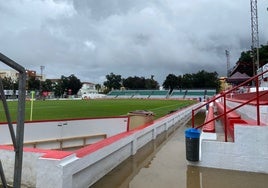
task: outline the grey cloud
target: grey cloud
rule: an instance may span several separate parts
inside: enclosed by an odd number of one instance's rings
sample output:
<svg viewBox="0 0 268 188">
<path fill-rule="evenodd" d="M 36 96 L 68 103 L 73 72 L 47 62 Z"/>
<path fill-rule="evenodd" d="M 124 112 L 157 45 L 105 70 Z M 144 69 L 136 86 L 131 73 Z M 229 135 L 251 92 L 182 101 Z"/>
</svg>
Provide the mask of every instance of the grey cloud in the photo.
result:
<svg viewBox="0 0 268 188">
<path fill-rule="evenodd" d="M 160 85 L 169 73 L 178 75 L 196 72 L 203 69 L 210 71 L 217 71 L 221 77 L 226 74 L 226 64 L 225 49 L 231 50 L 231 65 L 235 64 L 242 50 L 248 50 L 251 44 L 250 25 L 250 3 L 243 0 L 212 1 L 194 0 L 183 1 L 171 0 L 164 1 L 156 0 L 97 0 L 48 0 L 44 1 L 38 0 L 9 1 L 12 3 L 0 2 L 0 24 L 4 26 L 0 31 L 1 52 L 16 60 L 29 69 L 40 70 L 40 65 L 44 65 L 47 79 L 74 74 L 83 81 L 102 83 L 105 76 L 111 72 L 127 77 L 135 75 L 149 77 L 154 74 Z M 259 23 L 260 43 L 264 44 L 268 41 L 267 13 L 264 2 L 259 1 Z"/>
</svg>

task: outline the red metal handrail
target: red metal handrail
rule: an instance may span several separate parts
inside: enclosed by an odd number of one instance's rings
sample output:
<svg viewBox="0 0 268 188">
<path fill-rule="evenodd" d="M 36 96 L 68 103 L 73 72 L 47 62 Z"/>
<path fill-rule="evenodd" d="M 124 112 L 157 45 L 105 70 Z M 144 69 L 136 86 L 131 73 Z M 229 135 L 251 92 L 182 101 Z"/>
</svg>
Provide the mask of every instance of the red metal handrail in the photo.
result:
<svg viewBox="0 0 268 188">
<path fill-rule="evenodd" d="M 255 100 L 256 100 L 257 121 L 257 125 L 260 125 L 260 107 L 259 109 L 260 103 L 260 97 L 266 95 L 268 92 L 264 92 L 261 94 L 259 94 L 259 82 L 258 78 L 263 75 L 263 74 L 268 73 L 268 70 L 265 71 L 255 76 L 227 91 L 225 91 L 219 95 L 215 97 L 194 109 L 192 109 L 192 128 L 196 128 L 196 129 L 200 128 L 209 123 L 218 119 L 223 116 L 224 116 L 224 120 L 225 136 L 225 142 L 227 142 L 227 123 L 226 125 L 227 119 L 227 114 L 249 103 Z M 242 86 L 253 81 L 255 81 L 256 93 L 256 97 L 253 97 L 253 98 L 246 101 L 235 107 L 230 110 L 227 111 L 226 104 L 226 95 L 237 89 Z M 205 106 L 211 104 L 209 103 L 214 102 L 218 99 L 221 98 L 223 97 L 224 106 L 224 110 L 223 114 L 221 114 L 208 121 L 204 122 L 203 124 L 196 127 L 195 127 L 194 123 L 195 123 L 194 117 L 195 115 L 195 111 L 196 111 Z"/>
</svg>

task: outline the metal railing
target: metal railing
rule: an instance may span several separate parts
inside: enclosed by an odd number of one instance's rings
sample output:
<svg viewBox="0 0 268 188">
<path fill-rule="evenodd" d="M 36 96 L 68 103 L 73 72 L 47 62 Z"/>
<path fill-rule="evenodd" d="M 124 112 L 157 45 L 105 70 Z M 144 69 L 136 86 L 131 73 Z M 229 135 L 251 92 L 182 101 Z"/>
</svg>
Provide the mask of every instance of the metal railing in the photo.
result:
<svg viewBox="0 0 268 188">
<path fill-rule="evenodd" d="M 253 101 L 256 101 L 256 106 L 257 118 L 256 116 L 257 121 L 257 125 L 260 125 L 260 97 L 261 97 L 268 94 L 268 91 L 262 92 L 260 95 L 259 86 L 259 77 L 264 75 L 264 74 L 268 73 L 268 70 L 265 71 L 253 77 L 233 88 L 227 91 L 225 91 L 206 102 L 202 105 L 194 109 L 192 109 L 192 128 L 196 128 L 197 129 L 202 127 L 207 124 L 220 118 L 223 116 L 224 118 L 224 128 L 225 138 L 225 142 L 227 142 L 227 114 L 228 114 L 245 105 L 248 104 Z M 229 110 L 227 110 L 226 99 L 228 94 L 230 94 L 238 89 L 243 86 L 249 83 L 253 83 L 251 82 L 255 82 L 256 93 L 255 97 L 252 98 L 242 102 L 241 104 Z M 195 126 L 195 121 L 194 116 L 195 118 L 196 111 L 205 106 L 211 104 L 209 103 L 214 103 L 217 99 L 221 99 L 219 98 L 223 99 L 224 110 L 223 113 L 217 116 L 216 116 L 208 121 L 204 122 L 203 124 L 196 127 Z"/>
<path fill-rule="evenodd" d="M 23 162 L 23 145 L 24 131 L 25 109 L 26 84 L 26 73 L 25 68 L 21 66 L 1 53 L 0 54 L 0 60 L 8 66 L 19 72 L 19 84 L 18 93 L 19 91 L 18 99 L 17 118 L 16 135 L 12 124 L 12 123 L 4 91 L 2 81 L 0 78 L 0 90 L 1 98 L 5 112 L 6 117 L 14 149 L 15 155 L 14 172 L 13 183 L 13 187 L 16 188 L 20 188 L 21 186 L 22 160 Z M 0 173 L 3 186 L 3 187 L 7 187 L 7 183 L 5 178 L 4 171 L 0 162 Z"/>
</svg>

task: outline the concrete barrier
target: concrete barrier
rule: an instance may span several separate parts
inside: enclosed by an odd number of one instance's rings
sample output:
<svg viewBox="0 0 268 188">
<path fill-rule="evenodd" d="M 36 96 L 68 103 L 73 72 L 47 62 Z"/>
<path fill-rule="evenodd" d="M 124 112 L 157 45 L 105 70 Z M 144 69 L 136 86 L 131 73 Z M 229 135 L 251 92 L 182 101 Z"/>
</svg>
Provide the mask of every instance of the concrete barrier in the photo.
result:
<svg viewBox="0 0 268 188">
<path fill-rule="evenodd" d="M 24 148 L 24 156 L 22 182 L 26 187 L 51 188 L 81 188 L 88 187 L 94 183 L 130 156 L 135 154 L 138 150 L 150 141 L 156 138 L 160 134 L 165 131 L 176 127 L 180 123 L 185 124 L 191 117 L 192 109 L 197 107 L 200 104 L 196 104 L 172 113 L 151 123 L 130 131 L 121 133 L 111 136 L 106 139 L 72 152 L 34 149 Z M 4 169 L 8 182 L 12 181 L 13 170 L 12 166 L 14 160 L 13 155 L 14 155 L 13 148 L 9 146 L 0 146 L 0 157 L 4 165 Z"/>
<path fill-rule="evenodd" d="M 203 140 L 201 144 L 202 148 L 201 157 L 203 158 L 197 163 L 189 163 L 192 165 L 196 165 L 204 167 L 208 167 L 224 169 L 244 171 L 263 173 L 268 173 L 268 149 L 267 151 L 268 145 L 267 141 L 268 135 L 268 126 L 249 126 L 236 124 L 234 131 L 235 138 L 235 142 L 227 142 L 215 141 Z"/>
<path fill-rule="evenodd" d="M 108 137 L 127 131 L 128 127 L 128 116 L 117 116 L 119 117 L 96 118 L 72 119 L 64 120 L 42 121 L 25 122 L 24 138 L 24 142 L 30 142 L 39 141 L 68 138 L 76 136 L 76 137 L 88 135 L 93 135 L 104 134 Z M 11 138 L 9 132 L 8 125 L 2 123 L 0 126 L 0 144 L 4 145 L 5 144 L 12 144 Z M 14 129 L 17 127 L 14 125 Z"/>
</svg>

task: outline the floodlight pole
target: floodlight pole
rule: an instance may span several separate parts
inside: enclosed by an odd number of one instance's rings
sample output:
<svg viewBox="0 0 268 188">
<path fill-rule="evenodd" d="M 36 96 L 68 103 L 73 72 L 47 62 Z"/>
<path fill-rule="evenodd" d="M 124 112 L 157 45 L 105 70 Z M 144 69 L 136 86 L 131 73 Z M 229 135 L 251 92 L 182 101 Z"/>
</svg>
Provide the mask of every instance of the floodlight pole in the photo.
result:
<svg viewBox="0 0 268 188">
<path fill-rule="evenodd" d="M 253 75 L 257 74 L 256 73 L 256 70 L 259 69 L 259 44 L 258 27 L 258 19 L 257 4 L 257 0 L 250 0 L 251 10 L 251 28 L 252 44 L 251 49 L 252 47 L 252 52 L 253 70 Z"/>
<path fill-rule="evenodd" d="M 226 62 L 227 66 L 227 75 L 226 73 L 227 79 L 229 77 L 230 69 L 230 52 L 227 50 L 225 50 L 225 52 L 227 60 Z"/>
</svg>

